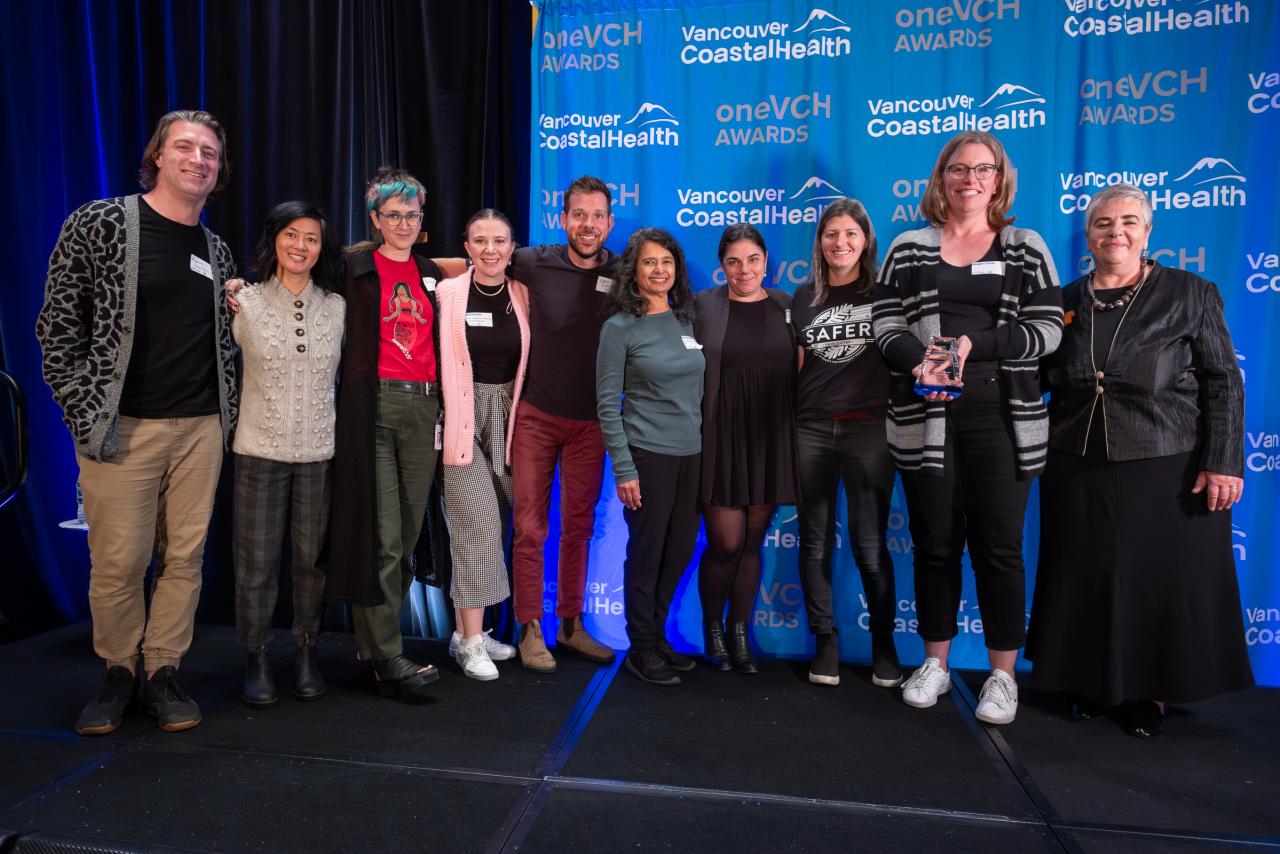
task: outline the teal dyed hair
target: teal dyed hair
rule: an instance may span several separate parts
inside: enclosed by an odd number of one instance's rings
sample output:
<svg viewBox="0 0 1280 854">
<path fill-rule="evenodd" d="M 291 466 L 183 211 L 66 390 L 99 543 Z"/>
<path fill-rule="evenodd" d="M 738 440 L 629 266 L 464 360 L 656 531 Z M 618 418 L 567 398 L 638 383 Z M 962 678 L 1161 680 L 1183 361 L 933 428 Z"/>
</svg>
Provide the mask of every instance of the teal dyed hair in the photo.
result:
<svg viewBox="0 0 1280 854">
<path fill-rule="evenodd" d="M 367 210 L 371 212 L 379 210 L 390 198 L 401 198 L 407 203 L 419 198 L 420 204 L 425 205 L 426 189 L 416 178 L 406 171 L 389 167 L 382 167 L 375 175 L 368 185 L 365 197 Z"/>
</svg>

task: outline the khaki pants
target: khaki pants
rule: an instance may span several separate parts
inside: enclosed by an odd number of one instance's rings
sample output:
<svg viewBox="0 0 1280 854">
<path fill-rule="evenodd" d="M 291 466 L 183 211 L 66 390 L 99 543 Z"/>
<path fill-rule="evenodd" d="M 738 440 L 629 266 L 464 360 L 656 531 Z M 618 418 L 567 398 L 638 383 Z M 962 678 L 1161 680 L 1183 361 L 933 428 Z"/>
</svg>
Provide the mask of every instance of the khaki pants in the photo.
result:
<svg viewBox="0 0 1280 854">
<path fill-rule="evenodd" d="M 200 587 L 203 552 L 223 455 L 223 437 L 218 414 L 200 417 L 159 419 L 118 418 L 118 455 L 100 463 L 81 457 L 79 481 L 83 492 L 91 562 L 89 593 L 95 651 L 110 666 L 124 666 L 136 671 L 140 645 L 148 674 L 163 666 L 178 666 L 191 642 Z M 149 620 L 146 612 L 143 582 L 154 550 L 156 561 Z"/>
</svg>

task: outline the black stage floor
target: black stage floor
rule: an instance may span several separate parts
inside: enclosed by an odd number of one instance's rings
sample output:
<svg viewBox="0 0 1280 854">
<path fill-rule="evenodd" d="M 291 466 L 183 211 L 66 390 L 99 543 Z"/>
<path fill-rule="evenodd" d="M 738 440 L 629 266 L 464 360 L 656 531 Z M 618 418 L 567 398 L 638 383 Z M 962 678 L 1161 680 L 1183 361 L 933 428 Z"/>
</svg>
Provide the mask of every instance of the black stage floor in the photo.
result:
<svg viewBox="0 0 1280 854">
<path fill-rule="evenodd" d="M 376 696 L 346 634 L 322 637 L 321 657 L 331 689 L 319 703 L 301 704 L 286 695 L 269 711 L 250 710 L 237 699 L 243 657 L 229 627 L 203 626 L 182 670 L 183 685 L 202 704 L 204 724 L 186 733 L 168 734 L 136 711 L 109 737 L 81 739 L 70 729 L 80 708 L 101 683 L 102 667 L 92 656 L 87 625 L 81 624 L 0 648 L 0 850 L 140 851 L 147 847 L 201 851 L 398 852 L 795 851 L 1172 852 L 1232 849 L 1280 851 L 1280 690 L 1257 689 L 1171 710 L 1168 732 L 1150 743 L 1131 738 L 1109 721 L 1074 722 L 1058 700 L 1024 689 L 1017 723 L 997 730 L 976 722 L 973 709 L 982 674 L 955 674 L 953 691 L 929 711 L 907 708 L 897 692 L 871 687 L 866 669 L 846 667 L 838 689 L 810 686 L 802 662 L 768 661 L 757 678 L 695 670 L 678 689 L 654 689 L 615 667 L 598 667 L 561 655 L 559 673 L 541 678 L 508 661 L 493 684 L 462 678 L 439 642 L 410 641 L 411 651 L 443 668 L 433 701 L 413 706 Z M 290 640 L 283 636 L 274 647 L 282 688 L 290 683 Z"/>
</svg>

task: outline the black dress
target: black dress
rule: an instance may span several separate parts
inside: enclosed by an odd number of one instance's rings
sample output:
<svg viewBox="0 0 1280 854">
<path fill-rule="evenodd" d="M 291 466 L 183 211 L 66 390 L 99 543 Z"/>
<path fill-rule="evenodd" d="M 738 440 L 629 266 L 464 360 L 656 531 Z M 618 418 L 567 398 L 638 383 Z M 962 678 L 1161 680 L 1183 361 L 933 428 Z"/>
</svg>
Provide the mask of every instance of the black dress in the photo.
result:
<svg viewBox="0 0 1280 854">
<path fill-rule="evenodd" d="M 784 311 L 772 298 L 750 302 L 730 301 L 728 320 L 722 349 L 720 387 L 715 413 L 716 447 L 710 505 L 719 506 L 794 504 L 797 500 L 794 453 L 795 355 Z"/>
<path fill-rule="evenodd" d="M 1035 591 L 1025 656 L 1034 663 L 1032 681 L 1037 687 L 1070 692 L 1109 706 L 1136 699 L 1190 702 L 1254 685 L 1245 645 L 1240 599 L 1231 543 L 1231 512 L 1207 512 L 1205 493 L 1190 494 L 1200 466 L 1201 450 L 1129 461 L 1107 461 L 1105 425 L 1098 409 L 1091 422 L 1084 456 L 1051 449 L 1041 484 L 1041 537 Z M 1095 366 L 1107 374 L 1111 342 L 1124 313 L 1095 311 L 1091 337 Z M 1067 326 L 1059 354 L 1090 345 L 1075 323 Z"/>
</svg>

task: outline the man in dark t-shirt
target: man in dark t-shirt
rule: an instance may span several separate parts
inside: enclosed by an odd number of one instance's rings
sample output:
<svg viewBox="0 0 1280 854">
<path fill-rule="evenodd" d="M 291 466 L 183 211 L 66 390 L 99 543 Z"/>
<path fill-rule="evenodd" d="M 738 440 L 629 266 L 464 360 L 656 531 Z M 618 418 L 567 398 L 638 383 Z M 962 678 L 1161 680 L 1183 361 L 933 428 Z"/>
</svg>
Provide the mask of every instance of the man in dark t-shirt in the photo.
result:
<svg viewBox="0 0 1280 854">
<path fill-rule="evenodd" d="M 199 707 L 176 682 L 177 669 L 191 642 L 201 581 L 203 551 L 225 446 L 237 411 L 229 317 L 222 296 L 223 283 L 235 273 L 229 249 L 199 221 L 207 198 L 229 181 L 225 131 L 212 114 L 182 110 L 162 116 L 143 155 L 140 176 L 144 194 L 87 203 L 66 220 L 50 260 L 44 303 L 37 324 L 45 379 L 75 441 L 91 557 L 89 592 L 95 650 L 108 667 L 103 691 L 83 709 L 75 727 L 82 736 L 115 731 L 145 672 L 145 706 L 166 732 L 190 729 L 202 720 Z M 155 578 L 148 612 L 143 581 L 155 550 Z"/>
<path fill-rule="evenodd" d="M 513 257 L 514 274 L 529 290 L 531 342 L 526 381 L 517 413 L 513 440 L 514 520 L 513 574 L 515 614 L 522 627 L 520 650 L 523 666 L 547 674 L 557 667 L 543 639 L 544 554 L 551 487 L 557 464 L 560 468 L 561 521 L 556 612 L 559 622 L 556 642 L 595 662 L 612 662 L 615 653 L 586 632 L 582 620 L 588 553 L 603 474 L 604 448 L 596 412 L 595 356 L 604 315 L 604 297 L 612 286 L 617 257 L 603 246 L 613 224 L 610 190 L 599 178 L 583 177 L 572 182 L 565 193 L 561 221 L 568 243 L 522 248 Z"/>
</svg>

